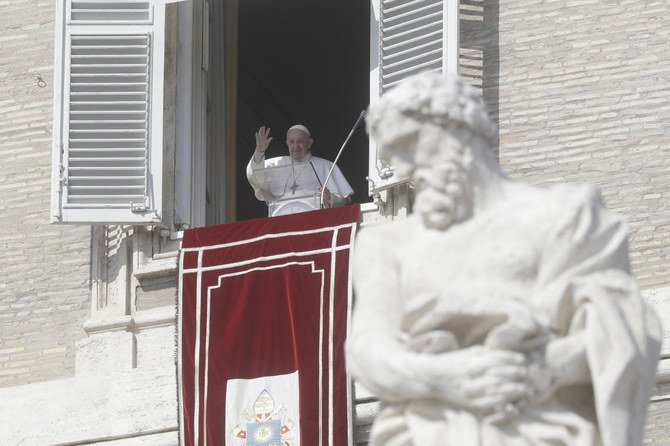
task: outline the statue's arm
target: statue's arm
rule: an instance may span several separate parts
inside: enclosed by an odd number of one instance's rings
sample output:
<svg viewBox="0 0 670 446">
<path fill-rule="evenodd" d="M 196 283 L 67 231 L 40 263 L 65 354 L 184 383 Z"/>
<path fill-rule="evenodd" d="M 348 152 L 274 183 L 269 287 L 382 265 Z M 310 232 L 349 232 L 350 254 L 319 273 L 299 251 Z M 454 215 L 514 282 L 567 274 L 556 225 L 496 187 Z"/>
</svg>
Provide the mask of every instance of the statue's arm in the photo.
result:
<svg viewBox="0 0 670 446">
<path fill-rule="evenodd" d="M 530 402 L 540 402 L 545 401 L 552 397 L 558 389 L 571 385 L 591 383 L 591 379 L 586 352 L 586 339 L 583 333 L 577 333 L 555 339 L 547 344 L 543 362 L 539 367 L 529 367 L 528 382 L 529 387 L 525 398 Z"/>
<path fill-rule="evenodd" d="M 408 352 L 402 341 L 400 328 L 403 314 L 403 306 L 400 293 L 399 268 L 393 257 L 393 241 L 373 234 L 374 228 L 360 232 L 356 240 L 354 263 L 354 278 L 355 298 L 351 332 L 347 340 L 347 363 L 351 373 L 371 391 L 388 401 L 404 401 L 413 397 L 426 398 L 431 394 L 431 388 L 426 381 L 417 376 L 423 367 L 421 356 Z"/>
</svg>

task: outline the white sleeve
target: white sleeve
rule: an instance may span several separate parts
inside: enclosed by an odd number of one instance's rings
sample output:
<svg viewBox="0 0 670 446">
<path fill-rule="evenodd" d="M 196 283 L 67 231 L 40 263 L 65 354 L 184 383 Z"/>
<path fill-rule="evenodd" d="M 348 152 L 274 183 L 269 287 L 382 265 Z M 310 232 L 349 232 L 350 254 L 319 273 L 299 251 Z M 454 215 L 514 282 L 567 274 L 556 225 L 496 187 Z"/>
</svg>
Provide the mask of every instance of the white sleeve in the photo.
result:
<svg viewBox="0 0 670 446">
<path fill-rule="evenodd" d="M 332 203 L 336 206 L 340 205 L 345 204 L 349 201 L 347 198 L 354 193 L 352 188 L 337 165 L 335 165 L 331 177 L 327 186 L 332 193 L 337 196 L 340 203 Z"/>
<path fill-rule="evenodd" d="M 265 161 L 265 153 L 263 152 L 255 151 L 247 165 L 246 172 L 248 181 L 254 190 L 255 195 L 258 200 L 269 202 L 272 201 L 273 197 L 269 191 L 262 189 L 255 179 L 253 171 L 266 168 Z"/>
</svg>

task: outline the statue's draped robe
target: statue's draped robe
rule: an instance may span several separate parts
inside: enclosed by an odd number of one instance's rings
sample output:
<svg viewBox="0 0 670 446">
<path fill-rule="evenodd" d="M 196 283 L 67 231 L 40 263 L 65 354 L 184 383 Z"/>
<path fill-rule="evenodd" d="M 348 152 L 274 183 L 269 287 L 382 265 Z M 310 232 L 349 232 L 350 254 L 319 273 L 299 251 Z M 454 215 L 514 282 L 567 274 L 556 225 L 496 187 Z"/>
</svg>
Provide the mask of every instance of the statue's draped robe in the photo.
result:
<svg viewBox="0 0 670 446">
<path fill-rule="evenodd" d="M 424 229 L 414 216 L 395 228 L 390 225 L 361 231 L 357 242 L 355 277 L 366 275 L 361 282 L 372 284 L 377 270 L 388 272 L 377 285 L 382 293 L 399 293 L 403 316 L 397 332 L 388 334 L 389 345 L 379 341 L 365 367 L 353 367 L 353 376 L 382 398 L 383 407 L 373 426 L 371 445 L 525 446 L 533 445 L 560 446 L 629 446 L 639 444 L 660 347 L 660 328 L 656 315 L 647 308 L 629 274 L 626 228 L 620 219 L 605 210 L 595 187 L 565 185 L 546 190 L 532 189 L 467 222 L 442 231 Z M 479 344 L 522 351 L 533 359 L 533 348 L 552 339 L 579 334 L 584 337 L 591 383 L 560 388 L 552 400 L 528 405 L 520 414 L 503 420 L 498 416 L 477 416 L 433 399 L 411 399 L 414 371 L 401 368 L 403 355 L 435 354 Z M 381 335 L 373 327 L 357 327 L 354 319 L 354 342 L 374 343 Z M 358 300 L 363 300 L 372 287 L 365 285 L 356 288 Z M 398 371 L 402 379 L 385 379 L 388 369 Z M 387 345 L 403 350 L 399 355 Z"/>
</svg>

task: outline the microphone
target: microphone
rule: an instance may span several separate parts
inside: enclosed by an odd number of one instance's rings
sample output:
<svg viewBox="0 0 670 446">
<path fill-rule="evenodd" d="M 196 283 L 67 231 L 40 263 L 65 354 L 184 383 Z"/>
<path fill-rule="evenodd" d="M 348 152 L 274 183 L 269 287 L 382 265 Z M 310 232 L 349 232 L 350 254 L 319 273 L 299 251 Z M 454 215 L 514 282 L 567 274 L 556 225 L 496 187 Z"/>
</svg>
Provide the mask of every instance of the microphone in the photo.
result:
<svg viewBox="0 0 670 446">
<path fill-rule="evenodd" d="M 344 149 L 346 145 L 349 141 L 353 134 L 356 129 L 363 120 L 366 114 L 366 110 L 362 110 L 357 120 L 348 135 L 346 139 L 339 150 L 335 159 L 322 186 L 320 197 L 320 208 L 323 209 L 324 199 L 324 194 L 329 180 Z"/>
</svg>

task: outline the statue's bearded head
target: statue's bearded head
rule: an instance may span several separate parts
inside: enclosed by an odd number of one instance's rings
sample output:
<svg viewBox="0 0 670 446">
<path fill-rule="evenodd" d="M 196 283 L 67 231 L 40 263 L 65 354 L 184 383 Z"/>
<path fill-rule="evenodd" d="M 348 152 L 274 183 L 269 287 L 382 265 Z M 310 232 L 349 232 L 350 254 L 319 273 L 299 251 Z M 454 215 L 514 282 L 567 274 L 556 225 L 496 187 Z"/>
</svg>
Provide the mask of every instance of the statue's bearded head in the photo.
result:
<svg viewBox="0 0 670 446">
<path fill-rule="evenodd" d="M 470 179 L 470 172 L 467 164 L 455 159 L 451 162 L 446 162 L 434 165 L 430 168 L 417 168 L 412 177 L 415 186 L 416 196 L 413 208 L 414 212 L 421 216 L 424 226 L 431 228 L 445 230 L 455 223 L 466 220 L 472 215 L 473 203 L 472 183 Z"/>
<path fill-rule="evenodd" d="M 421 75 L 408 79 L 390 91 L 369 108 L 367 127 L 370 134 L 379 144 L 382 158 L 391 164 L 398 173 L 412 178 L 416 191 L 415 212 L 421 215 L 426 226 L 441 229 L 445 229 L 455 222 L 468 218 L 472 212 L 472 173 L 474 163 L 491 163 L 497 132 L 496 127 L 489 118 L 478 90 L 457 77 L 432 73 Z"/>
</svg>

